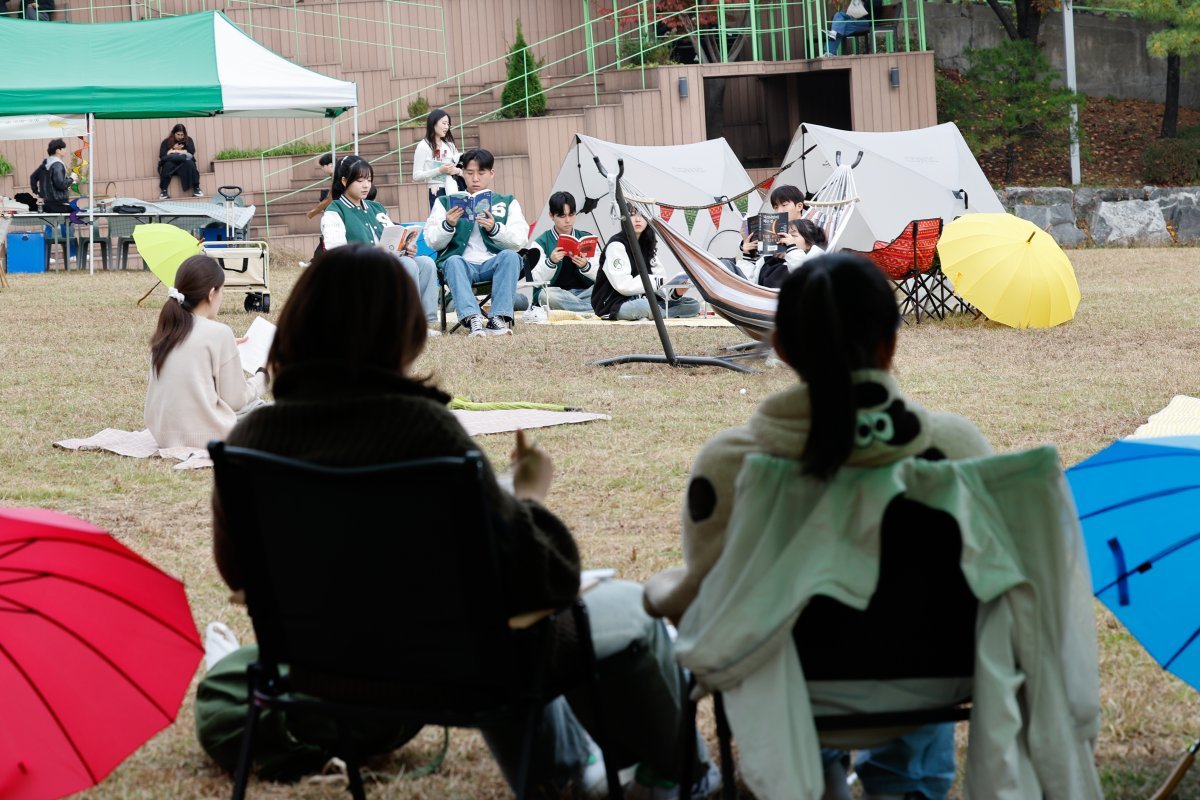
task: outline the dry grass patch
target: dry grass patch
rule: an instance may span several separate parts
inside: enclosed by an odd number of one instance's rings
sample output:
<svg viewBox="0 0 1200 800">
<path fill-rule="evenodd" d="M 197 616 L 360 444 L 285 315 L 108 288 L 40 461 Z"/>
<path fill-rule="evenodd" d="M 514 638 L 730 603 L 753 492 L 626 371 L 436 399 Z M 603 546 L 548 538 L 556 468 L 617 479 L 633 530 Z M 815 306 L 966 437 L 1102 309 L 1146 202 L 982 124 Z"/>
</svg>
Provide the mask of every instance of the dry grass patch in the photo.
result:
<svg viewBox="0 0 1200 800">
<path fill-rule="evenodd" d="M 147 372 L 147 343 L 164 296 L 162 288 L 140 309 L 133 304 L 154 280 L 140 273 L 10 275 L 11 288 L 0 293 L 0 503 L 50 507 L 90 519 L 186 583 L 198 626 L 220 618 L 247 639 L 251 628 L 242 610 L 230 606 L 210 556 L 207 502 L 211 474 L 171 470 L 168 463 L 52 449 L 55 439 L 89 435 L 105 427 L 140 429 Z M 638 581 L 680 560 L 677 519 L 687 470 L 694 452 L 717 430 L 744 421 L 762 398 L 794 380 L 784 367 L 747 376 L 713 368 L 687 370 L 645 365 L 600 368 L 587 365 L 592 358 L 629 352 L 658 352 L 653 327 L 519 326 L 515 337 L 479 341 L 459 336 L 432 340 L 419 365 L 450 392 L 475 399 L 560 402 L 613 415 L 612 421 L 539 430 L 536 436 L 555 458 L 559 474 L 550 502 L 575 531 L 587 566 L 613 566 L 621 575 Z M 999 451 L 1052 441 L 1070 465 L 1129 432 L 1177 394 L 1200 393 L 1194 354 L 1200 351 L 1200 280 L 1195 249 L 1079 251 L 1072 254 L 1084 296 L 1074 322 L 1045 331 L 1016 331 L 983 321 L 955 320 L 904 328 L 895 367 L 905 390 L 928 407 L 960 413 L 974 419 Z M 1147 797 L 1179 751 L 1200 733 L 1196 693 L 1162 672 L 1105 612 L 1098 610 L 1104 713 L 1099 759 L 1109 797 Z M 128 760 L 89 797 L 190 798 L 226 796 L 230 785 L 195 743 L 190 698 L 175 724 Z M 396 780 L 375 790 L 384 798 L 480 798 L 505 796 L 502 782 L 477 735 L 455 731 L 443 772 L 417 781 Z M 740 339 L 733 329 L 670 329 L 679 353 L 705 354 Z M 416 743 L 375 766 L 385 774 L 418 767 L 430 758 L 440 738 L 428 731 Z M 256 786 L 255 796 L 281 798 L 342 797 L 337 786 Z M 299 271 L 274 269 L 272 319 L 277 316 Z M 482 437 L 482 447 L 497 464 L 506 462 L 512 439 L 503 435 Z M 232 292 L 221 320 L 242 333 L 251 321 Z M 1191 777 L 1179 796 L 1200 799 L 1200 779 Z"/>
</svg>

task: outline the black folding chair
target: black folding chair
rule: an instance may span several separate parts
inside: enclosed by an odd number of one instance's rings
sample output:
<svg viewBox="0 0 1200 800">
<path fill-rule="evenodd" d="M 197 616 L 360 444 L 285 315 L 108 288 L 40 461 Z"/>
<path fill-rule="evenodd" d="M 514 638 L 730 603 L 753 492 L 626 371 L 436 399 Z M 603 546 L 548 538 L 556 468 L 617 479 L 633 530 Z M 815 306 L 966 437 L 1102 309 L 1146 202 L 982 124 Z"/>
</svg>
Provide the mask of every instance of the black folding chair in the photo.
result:
<svg viewBox="0 0 1200 800">
<path fill-rule="evenodd" d="M 260 650 L 259 661 L 248 669 L 252 697 L 232 796 L 243 798 L 252 762 L 256 722 L 263 709 L 276 708 L 331 720 L 337 734 L 320 743 L 346 761 L 352 797 L 366 798 L 359 770 L 362 760 L 351 735 L 356 725 L 381 721 L 477 728 L 513 718 L 526 721 L 517 797 L 527 796 L 532 751 L 545 703 L 570 686 L 551 687 L 546 672 L 555 614 L 524 630 L 514 630 L 505 614 L 494 538 L 505 534 L 486 505 L 482 479 L 485 468 L 481 453 L 363 467 L 327 467 L 215 442 L 208 446 L 215 466 L 215 482 Z M 604 707 L 598 692 L 596 661 L 585 606 L 579 601 L 556 613 L 572 615 L 577 633 L 578 681 L 587 683 L 598 716 Z M 615 768 L 607 758 L 610 798 L 621 796 Z M 446 525 L 445 508 L 455 508 L 456 524 Z M 603 749 L 606 737 L 600 721 L 597 742 Z"/>
<path fill-rule="evenodd" d="M 887 681 L 920 678 L 970 679 L 974 675 L 975 625 L 978 602 L 965 581 L 960 564 L 962 544 L 957 522 L 948 514 L 898 496 L 886 508 L 882 522 L 879 581 L 867 609 L 861 612 L 823 595 L 812 599 L 794 625 L 792 633 L 806 681 Z M 865 742 L 877 737 L 880 730 L 912 728 L 934 723 L 963 721 L 970 717 L 970 697 L 942 707 L 817 716 L 813 719 L 822 745 L 842 748 L 851 731 Z M 720 692 L 714 698 L 725 799 L 737 797 L 729 729 Z M 695 730 L 695 704 L 683 716 L 689 734 Z M 690 765 L 692 754 L 685 754 L 685 765 Z"/>
</svg>

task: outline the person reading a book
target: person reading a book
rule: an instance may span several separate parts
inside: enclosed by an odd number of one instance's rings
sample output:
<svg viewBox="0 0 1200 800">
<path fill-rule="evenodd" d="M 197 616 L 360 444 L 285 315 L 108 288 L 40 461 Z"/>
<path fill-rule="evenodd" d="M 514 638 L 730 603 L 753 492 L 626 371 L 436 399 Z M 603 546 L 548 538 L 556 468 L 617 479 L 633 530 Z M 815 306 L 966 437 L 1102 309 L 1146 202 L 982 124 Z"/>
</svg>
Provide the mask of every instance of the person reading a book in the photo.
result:
<svg viewBox="0 0 1200 800">
<path fill-rule="evenodd" d="M 646 297 L 641 277 L 630 252 L 631 246 L 638 248 L 650 272 L 652 281 L 664 279 L 662 267 L 656 256 L 657 238 L 654 230 L 637 208 L 631 205 L 628 210 L 637 241 L 630 245 L 623 230 L 609 240 L 600 258 L 599 269 L 591 299 L 592 309 L 597 316 L 611 320 L 634 320 L 651 318 L 650 300 Z M 660 285 L 658 296 L 653 299 L 667 317 L 696 317 L 700 308 L 699 300 L 685 295 L 686 289 Z"/>
<path fill-rule="evenodd" d="M 806 480 L 824 484 L 842 467 L 882 466 L 912 456 L 934 460 L 974 458 L 992 453 L 990 445 L 971 421 L 949 413 L 927 411 L 905 396 L 890 371 L 901 321 L 891 286 L 878 268 L 862 257 L 836 254 L 815 259 L 786 279 L 780 293 L 772 342 L 778 356 L 795 371 L 798 381 L 764 400 L 746 424 L 720 432 L 706 443 L 693 461 L 683 500 L 681 519 L 684 565 L 658 573 L 646 582 L 645 603 L 650 614 L 679 621 L 697 598 L 703 581 L 720 559 L 740 557 L 724 548 L 731 523 L 738 518 L 739 474 L 748 458 L 758 453 L 799 461 Z M 895 740 L 860 753 L 856 767 L 867 799 L 945 798 L 955 777 L 954 724 L 925 725 Z M 849 800 L 846 778 L 847 753 L 822 751 L 827 800 Z M 873 434 L 862 435 L 863 420 L 882 420 Z M 793 758 L 791 753 L 777 753 L 778 758 Z"/>
<path fill-rule="evenodd" d="M 794 222 L 800 220 L 804 210 L 804 192 L 794 185 L 780 185 L 771 192 L 770 201 L 774 214 L 758 214 L 758 224 L 743 237 L 742 257 L 736 264 L 735 272 L 753 283 L 777 289 L 789 272 L 785 260 L 785 251 L 788 245 L 782 240 Z"/>
<path fill-rule="evenodd" d="M 459 321 L 472 337 L 512 335 L 514 298 L 523 261 L 517 253 L 528 241 L 529 227 L 516 197 L 491 191 L 495 175 L 493 155 L 487 149 L 473 149 L 464 154 L 461 161 L 468 190 L 438 198 L 425 224 L 424 237 L 427 244 L 439 252 L 438 261 L 451 292 Z M 490 282 L 492 291 L 490 316 L 483 313 L 473 290 L 474 283 Z"/>
<path fill-rule="evenodd" d="M 240 416 L 264 404 L 261 399 L 266 389 L 265 370 L 260 369 L 249 380 L 245 377 L 235 337 L 229 327 L 216 321 L 222 302 L 225 273 L 219 263 L 209 256 L 197 255 L 188 258 L 179 267 L 151 339 L 151 360 L 148 386 L 144 406 L 144 421 L 160 448 L 183 447 L 204 448 L 210 440 L 225 438 Z"/>
<path fill-rule="evenodd" d="M 784 259 L 789 271 L 793 271 L 807 260 L 824 254 L 827 240 L 824 230 L 811 220 L 807 219 L 800 219 L 790 224 L 789 231 L 779 237 L 780 242 L 788 247 L 784 255 Z"/>
<path fill-rule="evenodd" d="M 548 282 L 545 288 L 534 288 L 533 304 L 544 303 L 548 308 L 583 313 L 592 313 L 591 298 L 599 261 L 599 239 L 595 235 L 575 227 L 577 205 L 574 196 L 568 192 L 556 192 L 549 197 L 548 205 L 553 227 L 537 237 L 533 245 L 539 256 L 537 266 L 531 271 L 534 282 Z"/>
<path fill-rule="evenodd" d="M 367 159 L 352 154 L 338 161 L 331 189 L 330 202 L 321 219 L 321 233 L 326 251 L 350 243 L 378 244 L 383 230 L 394 225 L 383 205 L 369 198 L 373 189 L 373 169 Z M 409 273 L 418 287 L 426 322 L 432 325 L 438 322 L 439 301 L 438 296 L 439 287 L 436 266 L 431 258 L 416 254 L 416 241 L 414 236 L 399 258 L 401 264 Z"/>
<path fill-rule="evenodd" d="M 247 418 L 230 433 L 226 443 L 320 464 L 353 467 L 465 454 L 480 447 L 446 406 L 451 398 L 413 370 L 427 339 L 415 287 L 408 275 L 378 248 L 353 245 L 332 250 L 301 275 L 282 313 L 268 360 L 277 402 Z M 508 617 L 567 606 L 580 596 L 588 609 L 609 733 L 620 768 L 639 764 L 629 797 L 657 797 L 683 764 L 682 713 L 683 684 L 666 627 L 641 609 L 641 584 L 608 579 L 581 594 L 580 553 L 569 529 L 547 504 L 555 469 L 550 456 L 518 432 L 511 458 L 512 490 L 502 489 L 490 464 L 482 476 L 484 500 L 494 521 L 494 550 L 502 581 L 495 603 Z M 593 796 L 604 792 L 604 765 L 586 730 L 593 720 L 587 697 L 556 697 L 544 707 L 531 767 L 532 797 L 554 797 Z M 244 668 L 226 671 L 224 687 L 213 687 L 211 676 L 200 682 L 196 704 L 197 731 L 203 745 L 228 770 L 235 764 L 247 700 Z M 530 659 L 546 659 L 546 684 L 553 685 L 577 667 L 556 642 L 570 643 L 576 635 L 570 613 L 555 616 L 549 642 L 531 641 Z M 526 719 L 518 718 L 484 728 L 482 734 L 505 778 L 515 787 Z M 219 573 L 232 590 L 244 588 L 235 541 L 229 536 L 218 487 L 213 496 L 213 550 Z M 398 725 L 359 748 L 362 755 L 393 750 L 417 732 Z M 697 737 L 698 758 L 692 769 L 706 798 L 720 775 L 708 761 L 702 738 Z M 255 660 L 252 645 L 226 657 L 241 666 Z M 326 758 L 311 752 L 297 767 L 318 770 Z M 350 531 L 371 540 L 373 531 Z M 277 725 L 289 725 L 286 713 Z"/>
<path fill-rule="evenodd" d="M 452 118 L 444 109 L 438 108 L 430 112 L 427 118 L 425 136 L 416 145 L 413 158 L 412 175 L 413 181 L 425 184 L 431 211 L 438 197 L 458 191 L 459 187 L 455 179 L 463 174 L 458 165 L 460 154 L 451 131 Z"/>
</svg>

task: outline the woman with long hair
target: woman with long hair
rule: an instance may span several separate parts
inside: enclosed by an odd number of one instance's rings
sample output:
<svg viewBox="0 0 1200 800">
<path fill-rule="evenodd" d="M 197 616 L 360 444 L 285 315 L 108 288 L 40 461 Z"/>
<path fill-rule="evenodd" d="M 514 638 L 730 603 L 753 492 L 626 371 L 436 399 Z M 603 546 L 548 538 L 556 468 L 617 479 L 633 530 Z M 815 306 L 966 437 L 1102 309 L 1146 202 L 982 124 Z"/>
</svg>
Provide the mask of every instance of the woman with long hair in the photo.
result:
<svg viewBox="0 0 1200 800">
<path fill-rule="evenodd" d="M 151 340 L 151 365 L 144 410 L 145 423 L 160 448 L 183 447 L 203 448 L 212 439 L 223 439 L 241 415 L 259 406 L 267 383 L 262 370 L 250 379 L 245 378 L 233 333 L 229 327 L 216 321 L 223 297 L 224 269 L 209 256 L 197 255 L 186 259 L 179 268 Z"/>
<path fill-rule="evenodd" d="M 169 199 L 169 185 L 172 178 L 178 176 L 183 192 L 194 197 L 204 197 L 200 184 L 200 176 L 195 158 L 196 146 L 183 124 L 176 124 L 160 145 L 159 161 L 157 169 L 160 181 L 160 200 Z"/>
<path fill-rule="evenodd" d="M 326 251 L 351 243 L 377 245 L 384 229 L 394 225 L 383 205 L 369 198 L 373 189 L 373 169 L 369 161 L 359 156 L 351 155 L 341 159 L 336 166 L 331 185 L 330 202 L 321 219 L 321 233 Z M 418 287 L 426 321 L 431 324 L 438 322 L 438 285 L 436 264 L 430 257 L 416 254 L 416 243 L 414 239 L 399 259 Z"/>
<path fill-rule="evenodd" d="M 425 136 L 417 144 L 414 151 L 412 174 L 414 181 L 424 183 L 428 190 L 429 204 L 431 211 L 437 197 L 459 190 L 455 177 L 463 174 L 458 164 L 461 154 L 456 145 L 451 129 L 452 119 L 444 109 L 438 108 L 430 112 L 427 118 Z"/>
<path fill-rule="evenodd" d="M 302 274 L 283 310 L 268 360 L 276 402 L 247 417 L 228 435 L 227 443 L 329 466 L 355 467 L 464 454 L 480 448 L 447 407 L 450 397 L 415 371 L 427 336 L 415 285 L 393 258 L 377 248 L 355 244 L 330 250 Z M 607 721 L 625 759 L 641 762 L 661 775 L 677 774 L 682 761 L 680 702 L 684 692 L 665 627 L 641 610 L 641 585 L 610 579 L 584 594 L 599 656 L 617 654 L 602 672 Z M 495 521 L 494 550 L 503 582 L 495 602 L 506 616 L 567 606 L 579 595 L 580 561 L 577 547 L 566 525 L 545 506 L 555 469 L 549 456 L 518 433 L 512 454 L 512 492 L 502 489 L 489 465 L 482 476 L 484 500 Z M 583 728 L 590 715 L 572 713 L 571 700 L 561 696 L 546 705 L 530 776 L 539 796 L 564 797 L 570 784 L 594 791 L 605 770 Z M 236 743 L 244 715 L 214 712 L 207 677 L 198 690 L 196 714 L 201 744 L 227 768 L 237 760 Z M 514 784 L 519 773 L 523 719 L 483 729 L 484 737 L 507 779 Z M 219 490 L 214 495 L 214 554 L 220 574 L 234 591 L 245 586 L 235 542 L 227 535 Z M 387 751 L 416 732 L 396 730 L 362 753 Z M 575 635 L 565 613 L 551 634 L 556 639 Z M 691 774 L 704 774 L 709 787 L 718 773 L 699 761 Z M 245 668 L 227 672 L 245 698 Z M 228 655 L 239 666 L 254 660 L 253 652 Z M 546 681 L 555 683 L 557 659 L 550 657 Z M 370 540 L 375 531 L 347 531 Z M 398 529 L 397 535 L 437 535 Z M 539 643 L 530 661 L 544 653 Z"/>
<path fill-rule="evenodd" d="M 650 301 L 646 298 L 643 284 L 630 252 L 631 246 L 623 229 L 608 240 L 598 263 L 600 267 L 592 292 L 591 303 L 594 313 L 600 318 L 613 320 L 634 320 L 651 318 Z M 631 205 L 629 209 L 630 221 L 636 236 L 636 244 L 654 281 L 664 278 L 662 268 L 656 256 L 657 238 L 655 231 L 638 209 Z M 699 314 L 699 301 L 683 294 L 684 290 L 663 286 L 655 299 L 663 313 L 669 317 L 693 317 Z"/>
<path fill-rule="evenodd" d="M 813 259 L 786 279 L 780 291 L 773 342 L 777 355 L 797 373 L 797 383 L 765 399 L 746 424 L 717 433 L 698 453 L 691 468 L 681 517 L 685 566 L 660 573 L 646 582 L 646 606 L 652 613 L 678 621 L 698 595 L 701 584 L 723 553 L 729 522 L 737 514 L 735 484 L 747 458 L 756 453 L 797 460 L 808 478 L 826 482 L 843 467 L 883 466 L 910 456 L 956 459 L 984 456 L 992 449 L 972 422 L 948 413 L 929 412 L 904 396 L 890 372 L 901 320 L 891 287 L 879 269 L 862 257 L 836 254 Z M 955 776 L 953 724 L 925 726 L 890 743 L 860 754 L 857 769 L 867 798 L 919 795 L 932 800 L 945 797 Z M 846 754 L 824 751 L 826 798 L 846 798 Z"/>
</svg>

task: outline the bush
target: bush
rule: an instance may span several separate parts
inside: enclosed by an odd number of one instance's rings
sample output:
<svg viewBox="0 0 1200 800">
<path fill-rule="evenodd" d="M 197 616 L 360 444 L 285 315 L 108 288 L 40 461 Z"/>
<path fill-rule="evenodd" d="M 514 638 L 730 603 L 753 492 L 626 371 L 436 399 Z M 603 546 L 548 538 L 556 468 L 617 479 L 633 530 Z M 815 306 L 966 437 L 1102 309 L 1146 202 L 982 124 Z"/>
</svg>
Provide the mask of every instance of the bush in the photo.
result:
<svg viewBox="0 0 1200 800">
<path fill-rule="evenodd" d="M 545 113 L 546 99 L 537 72 L 546 62 L 534 59 L 524 38 L 521 23 L 519 18 L 516 22 L 516 37 L 506 61 L 507 78 L 502 95 L 502 105 L 499 111 L 500 116 L 506 118 L 514 118 L 540 116 Z"/>
<path fill-rule="evenodd" d="M 5 177 L 12 174 L 14 169 L 12 165 L 3 154 L 0 154 L 0 177 Z"/>
<path fill-rule="evenodd" d="M 633 68 L 659 66 L 675 63 L 670 45 L 659 41 L 638 31 L 628 33 L 621 34 L 617 42 L 618 58 L 618 65 L 622 68 Z"/>
<path fill-rule="evenodd" d="M 224 149 L 213 156 L 214 160 L 226 160 L 250 158 L 257 158 L 261 156 L 286 156 L 320 154 L 330 150 L 330 143 L 310 142 L 301 141 L 259 150 L 245 149 Z M 338 151 L 352 150 L 352 143 L 345 143 L 337 146 Z"/>
<path fill-rule="evenodd" d="M 1179 186 L 1200 183 L 1200 126 L 1194 126 L 1179 131 L 1177 138 L 1155 139 L 1146 149 L 1143 155 L 1143 176 L 1146 182 L 1151 184 Z"/>
<path fill-rule="evenodd" d="M 407 112 L 410 120 L 414 121 L 418 119 L 427 117 L 431 109 L 431 107 L 428 100 L 422 96 L 419 96 L 407 105 Z"/>
</svg>

